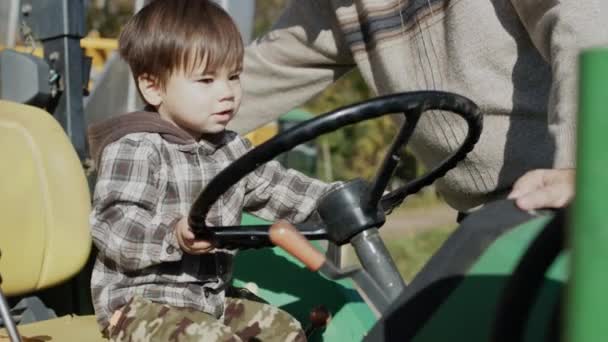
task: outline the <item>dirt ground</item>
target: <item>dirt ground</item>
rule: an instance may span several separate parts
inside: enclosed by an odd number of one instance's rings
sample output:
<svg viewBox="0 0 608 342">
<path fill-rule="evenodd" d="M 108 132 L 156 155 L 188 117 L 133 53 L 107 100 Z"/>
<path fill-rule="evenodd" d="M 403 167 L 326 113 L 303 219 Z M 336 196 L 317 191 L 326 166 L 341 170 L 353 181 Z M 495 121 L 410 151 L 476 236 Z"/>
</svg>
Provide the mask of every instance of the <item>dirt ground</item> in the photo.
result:
<svg viewBox="0 0 608 342">
<path fill-rule="evenodd" d="M 447 227 L 452 225 L 456 225 L 456 220 L 457 212 L 450 207 L 444 204 L 439 204 L 432 207 L 425 208 L 403 209 L 397 210 L 387 217 L 387 221 L 380 230 L 381 236 L 399 236 L 409 232 L 416 232 L 427 229 L 431 229 L 439 227 Z"/>
</svg>

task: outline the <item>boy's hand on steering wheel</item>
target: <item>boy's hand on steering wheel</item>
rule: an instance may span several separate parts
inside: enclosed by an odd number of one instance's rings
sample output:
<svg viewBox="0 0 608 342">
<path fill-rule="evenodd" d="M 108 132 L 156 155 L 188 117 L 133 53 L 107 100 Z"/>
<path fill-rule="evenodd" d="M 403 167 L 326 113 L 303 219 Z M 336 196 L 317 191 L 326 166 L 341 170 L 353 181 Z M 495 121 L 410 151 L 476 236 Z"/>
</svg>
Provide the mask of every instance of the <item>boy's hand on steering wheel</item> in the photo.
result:
<svg viewBox="0 0 608 342">
<path fill-rule="evenodd" d="M 515 183 L 511 192 L 508 196 L 509 199 L 514 199 L 518 207 L 523 210 L 532 210 L 544 208 L 560 208 L 566 206 L 573 198 L 575 194 L 575 169 L 537 169 L 528 172 L 519 178 Z"/>
<path fill-rule="evenodd" d="M 188 223 L 187 217 L 182 217 L 177 223 L 174 228 L 177 240 L 180 246 L 183 251 L 189 254 L 198 255 L 207 253 L 211 251 L 214 247 L 212 243 L 208 241 L 204 240 L 197 240 L 193 232 Z"/>
</svg>

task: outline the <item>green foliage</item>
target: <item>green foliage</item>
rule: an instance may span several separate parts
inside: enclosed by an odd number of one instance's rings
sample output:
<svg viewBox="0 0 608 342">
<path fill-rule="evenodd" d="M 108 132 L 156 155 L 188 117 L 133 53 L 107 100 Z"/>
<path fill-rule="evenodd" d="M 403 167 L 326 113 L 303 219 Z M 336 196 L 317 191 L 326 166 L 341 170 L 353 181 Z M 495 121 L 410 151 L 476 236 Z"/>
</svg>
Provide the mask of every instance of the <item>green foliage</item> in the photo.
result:
<svg viewBox="0 0 608 342">
<path fill-rule="evenodd" d="M 256 0 L 255 12 L 254 25 L 253 35 L 256 37 L 261 35 L 265 32 L 269 30 L 272 25 L 279 16 L 286 4 L 286 0 Z"/>
<path fill-rule="evenodd" d="M 133 10 L 133 6 L 132 1 L 118 0 L 116 1 L 107 1 L 104 6 L 98 7 L 90 4 L 87 13 L 86 23 L 87 27 L 87 32 L 94 31 L 98 32 L 100 37 L 109 38 L 117 38 L 124 23 L 131 17 Z"/>
<path fill-rule="evenodd" d="M 397 132 L 397 127 L 392 116 L 384 116 L 384 117 L 349 126 L 321 138 L 319 142 L 329 144 L 334 179 L 349 179 L 359 177 L 370 179 L 374 175 L 381 164 L 387 149 Z M 353 70 L 306 104 L 305 109 L 317 114 L 325 113 L 347 105 L 367 100 L 373 97 L 360 74 L 357 70 Z M 398 184 L 412 179 L 422 171 L 412 154 L 406 149 L 400 150 L 401 162 L 394 174 Z M 329 181 L 333 179 L 325 179 Z"/>
</svg>

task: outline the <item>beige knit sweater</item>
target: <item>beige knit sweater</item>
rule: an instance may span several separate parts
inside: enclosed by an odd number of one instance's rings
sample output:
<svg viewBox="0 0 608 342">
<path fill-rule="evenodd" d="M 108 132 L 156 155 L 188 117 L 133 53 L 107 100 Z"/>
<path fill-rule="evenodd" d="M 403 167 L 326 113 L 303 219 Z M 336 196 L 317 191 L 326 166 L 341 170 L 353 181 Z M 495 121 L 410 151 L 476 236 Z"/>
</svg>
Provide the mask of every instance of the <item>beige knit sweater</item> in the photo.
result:
<svg viewBox="0 0 608 342">
<path fill-rule="evenodd" d="M 231 128 L 242 133 L 272 120 L 315 95 L 352 68 L 358 67 L 368 85 L 378 94 L 430 89 L 451 91 L 468 97 L 477 103 L 484 113 L 484 132 L 473 153 L 437 184 L 448 203 L 458 210 L 467 210 L 506 193 L 517 178 L 531 168 L 574 167 L 577 72 L 577 55 L 581 48 L 608 43 L 608 14 L 600 10 L 600 0 L 297 0 L 290 3 L 271 31 L 254 42 L 247 50 L 242 81 L 245 94 L 242 107 Z M 466 131 L 464 123 L 447 113 L 435 112 L 422 119 L 411 143 L 414 152 L 426 166 L 434 165 L 458 146 Z"/>
</svg>

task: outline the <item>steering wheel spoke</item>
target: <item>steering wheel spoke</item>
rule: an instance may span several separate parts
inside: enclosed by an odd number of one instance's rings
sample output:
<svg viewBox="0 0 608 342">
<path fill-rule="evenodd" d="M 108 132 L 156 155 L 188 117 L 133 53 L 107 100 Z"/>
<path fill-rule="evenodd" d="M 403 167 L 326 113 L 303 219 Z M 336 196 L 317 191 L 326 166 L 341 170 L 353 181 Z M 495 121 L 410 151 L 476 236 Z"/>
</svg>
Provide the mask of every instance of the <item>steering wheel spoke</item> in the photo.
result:
<svg viewBox="0 0 608 342">
<path fill-rule="evenodd" d="M 393 140 L 377 173 L 370 191 L 370 194 L 368 200 L 368 206 L 373 207 L 377 206 L 381 199 L 390 179 L 400 162 L 400 158 L 398 153 L 402 146 L 406 145 L 412 135 L 420 117 L 421 112 L 413 112 L 408 116 L 406 115 L 405 119 L 399 131 Z"/>
<path fill-rule="evenodd" d="M 218 228 L 209 227 L 207 232 L 201 233 L 197 233 L 197 237 L 205 239 L 211 239 L 216 246 L 222 248 L 254 249 L 274 246 L 270 239 L 270 225 L 249 225 L 245 226 L 230 226 Z M 310 240 L 328 240 L 326 228 L 318 224 L 310 223 L 295 224 L 295 226 L 301 235 Z"/>
</svg>

